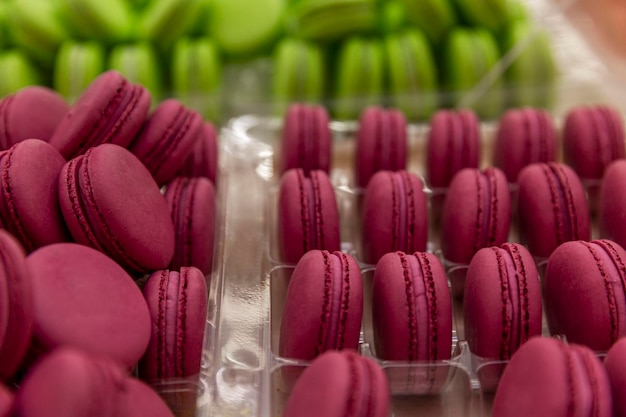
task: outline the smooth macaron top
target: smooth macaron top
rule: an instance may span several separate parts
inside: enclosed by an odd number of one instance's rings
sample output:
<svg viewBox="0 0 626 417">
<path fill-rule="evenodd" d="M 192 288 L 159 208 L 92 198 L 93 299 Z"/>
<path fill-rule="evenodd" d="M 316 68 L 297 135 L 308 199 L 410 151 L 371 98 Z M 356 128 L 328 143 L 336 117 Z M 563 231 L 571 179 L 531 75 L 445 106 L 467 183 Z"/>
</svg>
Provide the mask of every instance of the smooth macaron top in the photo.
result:
<svg viewBox="0 0 626 417">
<path fill-rule="evenodd" d="M 468 264 L 475 253 L 481 248 L 500 245 L 507 241 L 511 217 L 511 199 L 507 181 L 503 172 L 497 168 L 491 167 L 483 170 L 468 168 L 463 169 L 456 174 L 451 183 L 445 201 L 443 211 L 443 239 L 442 248 L 445 259 L 452 262 L 462 264 Z"/>
<path fill-rule="evenodd" d="M 306 253 L 297 264 L 289 282 L 280 332 L 279 354 L 285 357 L 309 360 L 328 350 L 358 349 L 363 307 L 363 287 L 361 273 L 357 263 L 350 255 L 336 251 L 313 250 Z"/>
<path fill-rule="evenodd" d="M 35 139 L 27 139 L 14 145 L 9 149 L 0 153 L 0 224 L 17 238 L 28 253 L 43 245 L 71 240 L 63 219 L 58 200 L 58 181 L 59 175 L 66 161 L 54 147 L 41 140 Z"/>
<path fill-rule="evenodd" d="M 111 144 L 103 144 L 90 150 L 85 154 L 70 160 L 64 167 L 60 175 L 59 186 L 59 193 L 62 212 L 72 235 L 77 242 L 93 247 L 103 252 L 128 269 L 141 272 L 152 271 L 165 268 L 171 261 L 174 251 L 174 229 L 166 202 L 153 178 L 141 162 L 127 150 L 119 146 Z"/>
<path fill-rule="evenodd" d="M 579 107 L 570 111 L 566 118 L 563 130 L 563 141 L 564 159 L 576 172 L 583 179 L 601 179 L 607 166 L 614 160 L 624 158 L 626 153 L 624 141 L 624 128 L 622 116 L 613 108 L 606 106 L 598 106 L 596 107 Z"/>
<path fill-rule="evenodd" d="M 34 347 L 39 354 L 61 346 L 71 346 L 113 359 L 128 369 L 134 367 L 145 351 L 150 338 L 150 317 L 146 303 L 139 289 L 127 272 L 107 256 L 89 247 L 72 243 L 60 243 L 42 247 L 28 256 L 26 262 L 33 280 L 34 319 Z"/>
<path fill-rule="evenodd" d="M 550 162 L 556 160 L 557 144 L 557 133 L 550 115 L 544 110 L 528 108 L 510 110 L 505 113 L 500 121 L 494 149 L 494 165 L 502 169 L 510 183 L 516 183 L 519 172 L 527 165 L 538 162 Z"/>
<path fill-rule="evenodd" d="M 428 232 L 427 201 L 422 180 L 416 175 L 407 171 L 380 171 L 371 178 L 365 191 L 363 206 L 363 219 L 362 228 L 363 250 L 362 257 L 365 262 L 374 264 L 386 253 L 399 250 L 408 253 L 426 250 Z"/>
<path fill-rule="evenodd" d="M 590 349 L 579 345 L 568 345 L 556 339 L 540 337 L 535 337 L 522 346 L 512 358 L 504 372 L 495 396 L 492 413 L 493 417 L 510 417 L 541 416 L 564 417 L 572 415 L 606 417 L 612 416 L 612 400 L 608 376 L 600 361 Z"/>
<path fill-rule="evenodd" d="M 591 242 L 581 241 L 566 242 L 558 247 L 549 258 L 545 279 L 545 296 L 546 314 L 551 333 L 565 335 L 568 341 L 586 345 L 597 351 L 606 351 L 621 337 L 626 336 L 626 252 L 620 245 L 608 240 L 596 240 Z"/>
<path fill-rule="evenodd" d="M 626 217 L 626 195 L 623 191 L 626 187 L 626 160 L 617 160 L 610 164 L 607 168 L 604 175 L 600 189 L 598 216 L 599 220 L 601 236 L 613 240 L 622 246 L 626 246 L 626 224 L 624 220 Z"/>
<path fill-rule="evenodd" d="M 614 413 L 614 417 L 622 417 L 626 416 L 626 397 L 624 397 L 623 393 L 626 388 L 626 338 L 621 338 L 612 346 L 604 360 L 604 365 L 608 374 L 612 392 Z"/>
<path fill-rule="evenodd" d="M 572 240 L 589 240 L 591 236 L 590 213 L 582 183 L 574 171 L 568 166 L 562 163 L 550 162 L 531 164 L 521 171 L 518 178 L 518 203 L 519 229 L 523 242 L 527 244 L 529 251 L 535 256 L 547 258 L 559 244 Z"/>
<path fill-rule="evenodd" d="M 533 336 L 541 334 L 542 301 L 539 277 L 532 255 L 521 245 L 513 243 L 505 243 L 499 247 L 483 248 L 476 253 L 470 262 L 465 283 L 463 316 L 465 337 L 472 352 L 480 357 L 507 361 L 523 343 Z"/>
<path fill-rule="evenodd" d="M 446 110 L 440 110 L 431 117 L 427 146 L 427 181 L 430 186 L 436 188 L 447 188 L 457 172 L 464 168 L 478 168 L 480 153 L 480 145 L 481 139 L 479 121 L 472 110 L 461 110 L 457 112 Z"/>
<path fill-rule="evenodd" d="M 385 373 L 371 358 L 363 357 L 352 351 L 330 351 L 317 358 L 303 373 L 292 390 L 283 415 L 287 417 L 311 417 L 315 416 L 338 417 L 385 417 L 389 414 L 390 400 L 389 385 Z"/>
<path fill-rule="evenodd" d="M 381 170 L 396 171 L 405 169 L 407 162 L 407 123 L 403 113 L 395 109 L 386 110 L 380 107 L 369 107 L 363 111 L 360 117 L 356 145 L 356 185 L 362 188 L 366 187 L 373 174 Z"/>
<path fill-rule="evenodd" d="M 32 138 L 49 141 L 59 123 L 69 110 L 69 106 L 59 94 L 45 87 L 37 86 L 28 86 L 11 95 L 4 97 L 0 102 L 0 149 L 6 149 L 23 140 Z"/>
<path fill-rule="evenodd" d="M 90 148 L 105 143 L 113 143 L 122 146 L 128 146 L 142 126 L 149 109 L 151 98 L 149 92 L 142 87 L 128 82 L 120 73 L 111 70 L 100 75 L 89 85 L 59 123 L 54 133 L 50 139 L 50 143 L 67 159 L 84 153 Z"/>
<path fill-rule="evenodd" d="M 304 253 L 313 249 L 324 249 L 332 252 L 340 249 L 339 218 L 337 203 L 333 187 L 328 176 L 324 171 L 318 170 L 311 171 L 307 177 L 302 169 L 292 169 L 283 174 L 280 185 L 278 212 L 278 234 L 282 260 L 291 263 L 296 263 Z"/>
<path fill-rule="evenodd" d="M 331 152 L 331 134 L 329 126 L 329 117 L 324 107 L 297 103 L 290 105 L 285 116 L 281 137 L 281 174 L 290 169 L 297 168 L 302 168 L 306 176 L 313 170 L 321 170 L 328 173 L 330 168 Z"/>
</svg>

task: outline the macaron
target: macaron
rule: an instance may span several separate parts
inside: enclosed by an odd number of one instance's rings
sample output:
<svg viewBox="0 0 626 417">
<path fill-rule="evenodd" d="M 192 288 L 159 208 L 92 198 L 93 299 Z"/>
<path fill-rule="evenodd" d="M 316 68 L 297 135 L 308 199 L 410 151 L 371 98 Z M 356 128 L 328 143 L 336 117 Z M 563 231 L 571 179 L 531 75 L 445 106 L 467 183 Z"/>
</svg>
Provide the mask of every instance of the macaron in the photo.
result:
<svg viewBox="0 0 626 417">
<path fill-rule="evenodd" d="M 366 187 L 370 179 L 376 172 L 385 170 L 390 171 L 406 170 L 408 155 L 407 132 L 407 123 L 403 113 L 396 109 L 386 110 L 380 107 L 369 107 L 362 112 L 359 121 L 356 142 L 356 155 L 355 159 L 356 185 L 361 188 Z"/>
<path fill-rule="evenodd" d="M 124 147 L 130 144 L 142 126 L 149 109 L 151 98 L 149 92 L 139 85 L 132 84 L 117 71 L 107 71 L 96 78 L 87 88 L 66 114 L 60 122 L 50 140 L 50 144 L 57 148 L 64 157 L 68 159 L 85 153 L 88 149 L 103 143 L 113 143 Z"/>
<path fill-rule="evenodd" d="M 510 109 L 501 117 L 496 137 L 493 154 L 494 165 L 502 170 L 510 183 L 516 183 L 519 173 L 524 167 L 533 163 L 542 162 L 546 163 L 555 161 L 558 148 L 557 132 L 550 114 L 546 111 L 534 108 Z"/>
<path fill-rule="evenodd" d="M 65 0 L 60 2 L 61 12 L 64 22 L 71 30 L 72 37 L 74 38 L 95 40 L 109 45 L 130 40 L 134 29 L 135 21 L 135 16 L 128 1 L 122 0 L 113 0 L 105 3 L 88 0 Z"/>
<path fill-rule="evenodd" d="M 482 248 L 493 246 L 499 246 L 506 242 L 508 238 L 511 218 L 511 199 L 507 181 L 503 172 L 497 168 L 489 167 L 483 170 L 466 168 L 457 173 L 450 184 L 444 204 L 442 222 L 442 250 L 444 258 L 450 262 L 465 265 L 469 264 L 473 256 Z"/>
<path fill-rule="evenodd" d="M 385 59 L 383 45 L 379 39 L 366 37 L 352 36 L 342 42 L 337 53 L 336 64 L 334 70 L 334 78 L 332 95 L 333 101 L 332 106 L 334 117 L 339 119 L 356 120 L 364 107 L 372 105 L 382 104 L 382 97 L 384 92 L 385 72 Z"/>
<path fill-rule="evenodd" d="M 621 338 L 612 346 L 604 360 L 604 365 L 607 371 L 611 387 L 613 402 L 613 416 L 618 417 L 622 417 L 626 416 L 626 399 L 622 396 L 626 383 L 626 338 Z"/>
<path fill-rule="evenodd" d="M 292 103 L 285 114 L 281 136 L 280 149 L 281 160 L 280 164 L 282 174 L 290 169 L 301 168 L 307 176 L 312 170 L 321 170 L 328 173 L 330 169 L 332 142 L 329 124 L 329 117 L 324 107 L 315 105 L 309 105 L 298 103 Z"/>
<path fill-rule="evenodd" d="M 385 49 L 385 59 L 387 63 L 387 81 L 391 105 L 402 111 L 409 120 L 427 120 L 438 106 L 438 78 L 435 60 L 429 44 L 423 33 L 416 29 L 409 29 L 403 32 L 386 36 L 384 41 Z"/>
<path fill-rule="evenodd" d="M 626 246 L 626 229 L 624 219 L 626 219 L 626 197 L 622 191 L 626 185 L 626 160 L 621 159 L 613 162 L 606 168 L 604 176 L 602 180 L 599 195 L 598 208 L 598 219 L 600 232 L 600 236 L 613 240 L 621 246 Z"/>
<path fill-rule="evenodd" d="M 601 179 L 607 166 L 616 159 L 623 159 L 626 155 L 623 116 L 616 110 L 607 106 L 598 106 L 596 107 L 576 107 L 567 114 L 563 129 L 563 147 L 564 159 L 576 172 L 582 180 L 597 180 Z"/>
<path fill-rule="evenodd" d="M 138 371 L 141 378 L 149 382 L 157 383 L 176 378 L 197 377 L 199 373 L 206 321 L 208 298 L 207 284 L 203 272 L 194 267 L 181 267 L 179 271 L 163 270 L 152 273 L 143 288 L 143 293 L 146 300 L 152 321 L 150 342 L 147 350 L 140 362 Z"/>
<path fill-rule="evenodd" d="M 377 263 L 374 275 L 372 309 L 375 351 L 378 358 L 387 361 L 401 361 L 410 363 L 425 362 L 433 363 L 450 359 L 452 350 L 452 304 L 444 267 L 434 254 L 423 252 L 417 252 L 410 254 L 398 251 L 385 254 Z M 409 392 L 417 390 L 420 394 L 435 393 L 441 388 L 447 377 L 447 368 L 428 367 L 424 369 L 394 369 L 391 381 L 393 391 Z"/>
<path fill-rule="evenodd" d="M 426 33 L 430 40 L 436 43 L 440 43 L 444 40 L 447 33 L 456 25 L 458 19 L 453 4 L 450 0 L 428 0 L 422 1 L 402 0 L 409 20 Z"/>
<path fill-rule="evenodd" d="M 194 403 L 186 403 L 174 402 L 170 404 L 167 403 L 169 393 L 166 391 L 160 394 L 146 384 L 139 380 L 132 378 L 126 379 L 124 388 L 120 402 L 121 407 L 125 416 L 132 417 L 141 417 L 145 416 L 160 417 L 172 417 L 195 416 L 195 403 L 197 395 L 197 391 L 187 391 L 177 392 L 176 389 L 172 390 L 176 394 L 186 394 Z"/>
<path fill-rule="evenodd" d="M 173 96 L 178 99 L 185 105 L 199 112 L 203 117 L 213 121 L 218 121 L 220 117 L 222 78 L 222 60 L 216 43 L 213 39 L 206 37 L 198 38 L 181 38 L 176 41 L 171 52 L 171 60 L 170 79 Z"/>
<path fill-rule="evenodd" d="M 11 417 L 13 414 L 14 395 L 8 388 L 1 384 L 0 385 L 0 417 Z"/>
<path fill-rule="evenodd" d="M 61 243 L 44 246 L 26 257 L 26 265 L 32 277 L 34 316 L 33 339 L 29 355 L 31 360 L 60 347 L 71 347 L 108 358 L 128 370 L 133 368 L 145 352 L 150 340 L 151 319 L 146 302 L 138 287 L 128 273 L 110 258 L 89 247 L 73 243 Z"/>
<path fill-rule="evenodd" d="M 551 334 L 566 336 L 569 342 L 585 345 L 596 351 L 606 351 L 621 337 L 626 336 L 626 325 L 623 320 L 626 315 L 626 251 L 617 243 L 607 240 L 595 240 L 590 242 L 582 241 L 565 242 L 556 249 L 549 258 L 545 279 L 545 296 L 546 314 Z"/>
<path fill-rule="evenodd" d="M 3 190 L 0 194 L 0 223 L 2 227 L 14 235 L 29 253 L 39 247 L 53 243 L 69 241 L 70 236 L 65 224 L 58 202 L 58 186 L 59 176 L 66 160 L 60 155 L 58 151 L 46 142 L 36 139 L 28 139 L 14 145 L 8 150 L 0 152 L 0 186 Z"/>
<path fill-rule="evenodd" d="M 358 265 L 352 256 L 338 251 L 310 250 L 298 262 L 289 281 L 280 330 L 279 353 L 281 357 L 307 360 L 311 360 L 327 350 L 358 349 L 363 310 L 363 286 L 361 273 Z"/>
<path fill-rule="evenodd" d="M 199 18 L 203 7 L 203 0 L 188 0 L 182 2 L 178 0 L 160 0 L 148 2 L 145 7 L 141 9 L 137 21 L 136 36 L 142 40 L 154 43 L 165 49 L 169 48 L 179 38 L 191 32 Z"/>
<path fill-rule="evenodd" d="M 219 139 L 214 125 L 210 122 L 204 122 L 200 133 L 195 142 L 189 155 L 178 172 L 176 176 L 199 177 L 203 177 L 208 178 L 216 186 L 219 174 Z"/>
<path fill-rule="evenodd" d="M 0 98 L 13 93 L 23 88 L 32 85 L 43 84 L 43 78 L 39 68 L 20 50 L 16 49 L 10 49 L 0 52 Z"/>
<path fill-rule="evenodd" d="M 195 143 L 201 134 L 203 123 L 200 114 L 186 107 L 179 101 L 175 99 L 169 99 L 160 103 L 145 121 L 135 140 L 130 144 L 129 149 L 146 167 L 151 173 L 157 184 L 162 185 L 171 180 L 190 154 Z"/>
<path fill-rule="evenodd" d="M 609 417 L 613 415 L 611 392 L 608 376 L 600 361 L 592 351 L 583 346 L 566 344 L 556 339 L 540 337 L 535 337 L 523 345 L 512 358 L 504 372 L 493 402 L 492 417 L 548 416 L 561 417 L 574 415 L 583 416 Z"/>
<path fill-rule="evenodd" d="M 44 141 L 49 141 L 57 126 L 69 110 L 69 107 L 62 96 L 47 87 L 37 86 L 26 86 L 15 93 L 4 97 L 0 102 L 0 148 L 4 150 L 21 141 L 34 138 Z"/>
<path fill-rule="evenodd" d="M 389 387 L 386 375 L 375 361 L 351 351 L 344 351 L 338 352 L 332 351 L 324 354 L 311 363 L 294 386 L 283 413 L 284 417 L 311 417 L 315 416 L 340 417 L 386 417 L 390 411 L 390 396 Z"/>
<path fill-rule="evenodd" d="M 6 231 L 0 229 L 0 359 L 0 381 L 10 381 L 24 360 L 31 338 L 33 326 L 33 309 L 32 278 L 31 273 L 26 264 L 24 251 L 20 244 Z M 2 414 L 2 405 L 0 405 L 0 416 Z M 0 400 L 0 404 L 4 401 Z"/>
<path fill-rule="evenodd" d="M 60 45 L 56 55 L 53 72 L 53 88 L 62 95 L 72 104 L 96 77 L 105 71 L 105 49 L 101 44 L 91 41 L 81 42 L 71 41 L 67 41 Z"/>
<path fill-rule="evenodd" d="M 562 163 L 551 162 L 532 164 L 523 169 L 518 176 L 518 198 L 517 209 L 519 220 L 520 237 L 534 256 L 541 258 L 547 258 L 557 246 L 567 241 L 576 240 L 589 240 L 591 236 L 590 214 L 582 184 L 575 172 L 568 166 Z"/>
<path fill-rule="evenodd" d="M 150 43 L 144 42 L 137 42 L 139 43 L 119 44 L 113 47 L 109 52 L 107 65 L 108 69 L 117 71 L 125 77 L 130 83 L 141 85 L 150 92 L 152 97 L 156 100 L 160 100 L 163 95 L 164 83 L 161 68 L 157 54 L 154 48 Z"/>
<path fill-rule="evenodd" d="M 174 230 L 167 204 L 158 187 L 149 172 L 135 156 L 125 149 L 113 144 L 103 144 L 90 150 L 66 163 L 59 177 L 59 199 L 62 213 L 71 234 L 76 242 L 98 249 L 130 271 L 144 273 L 165 268 L 170 264 L 174 253 Z"/>
<path fill-rule="evenodd" d="M 165 197 L 171 216 L 175 231 L 175 244 L 174 255 L 169 268 L 178 269 L 184 266 L 192 266 L 198 268 L 204 275 L 210 275 L 212 270 L 215 234 L 217 203 L 213 184 L 209 179 L 201 177 L 177 177 L 167 185 Z"/>
<path fill-rule="evenodd" d="M 477 2 L 472 0 L 454 0 L 454 3 L 462 17 L 472 26 L 483 27 L 495 32 L 504 27 L 507 22 L 509 8 L 508 4 L 510 0 L 497 0 L 481 1 Z"/>
<path fill-rule="evenodd" d="M 429 186 L 438 189 L 444 189 L 448 187 L 457 172 L 465 168 L 478 168 L 481 151 L 481 139 L 479 122 L 474 112 L 470 110 L 461 110 L 457 111 L 447 110 L 439 110 L 432 117 L 430 121 L 430 129 L 427 140 L 426 163 L 426 176 Z"/>
<path fill-rule="evenodd" d="M 292 37 L 285 37 L 276 46 L 273 53 L 272 99 L 275 103 L 275 111 L 279 114 L 284 113 L 290 103 L 298 101 L 313 103 L 320 102 L 326 90 L 326 64 L 321 46 L 315 43 Z"/>
<path fill-rule="evenodd" d="M 313 170 L 307 176 L 302 169 L 292 169 L 283 174 L 280 181 L 278 209 L 278 239 L 282 261 L 295 264 L 308 251 L 314 249 L 324 249 L 332 252 L 340 250 L 339 216 L 337 203 L 333 187 L 327 174 L 320 170 Z"/>
<path fill-rule="evenodd" d="M 532 256 L 524 246 L 514 243 L 505 243 L 499 247 L 482 248 L 472 257 L 466 277 L 463 303 L 464 336 L 472 353 L 483 360 L 508 361 L 517 350 L 532 337 L 541 335 L 542 327 L 542 297 L 539 276 Z M 483 391 L 495 391 L 503 366 L 486 365 L 477 372 Z"/>
</svg>

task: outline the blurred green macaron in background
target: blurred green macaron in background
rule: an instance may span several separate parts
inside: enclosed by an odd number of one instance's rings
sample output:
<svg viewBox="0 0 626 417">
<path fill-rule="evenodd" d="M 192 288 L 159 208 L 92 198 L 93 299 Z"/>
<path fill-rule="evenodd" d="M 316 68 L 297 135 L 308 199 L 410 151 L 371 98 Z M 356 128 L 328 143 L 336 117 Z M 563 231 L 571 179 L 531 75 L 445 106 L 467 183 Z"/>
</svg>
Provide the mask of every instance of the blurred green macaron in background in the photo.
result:
<svg viewBox="0 0 626 417">
<path fill-rule="evenodd" d="M 130 44 L 120 44 L 112 48 L 108 58 L 107 69 L 111 69 L 116 70 L 133 83 L 141 84 L 150 91 L 153 101 L 159 101 L 163 96 L 163 76 L 159 60 L 154 48 L 150 43 L 144 42 L 139 42 Z"/>
<path fill-rule="evenodd" d="M 105 70 L 105 48 L 100 44 L 96 42 L 85 42 L 67 41 L 61 45 L 57 53 L 53 73 L 53 87 L 57 91 L 71 102 L 75 101 L 91 82 L 100 74 Z"/>
<path fill-rule="evenodd" d="M 477 27 L 483 27 L 492 31 L 496 32 L 503 28 L 507 22 L 510 14 L 509 5 L 509 0 L 453 0 L 462 17 L 471 25 Z"/>
<path fill-rule="evenodd" d="M 12 49 L 0 52 L 0 97 L 13 93 L 26 86 L 40 84 L 42 83 L 42 78 L 38 69 L 28 57 L 22 52 L 16 49 Z"/>
<path fill-rule="evenodd" d="M 280 41 L 274 51 L 272 83 L 272 99 L 274 103 L 273 109 L 276 114 L 284 114 L 290 102 L 296 101 L 301 102 L 317 103 L 322 101 L 326 88 L 326 69 L 324 55 L 320 45 L 301 39 L 287 37 Z"/>
<path fill-rule="evenodd" d="M 151 41 L 166 49 L 172 45 L 180 36 L 188 34 L 196 25 L 198 19 L 201 15 L 204 5 L 202 0 L 151 0 L 139 14 L 137 28 L 137 35 L 140 40 Z"/>
<path fill-rule="evenodd" d="M 136 18 L 134 11 L 127 0 L 108 0 L 104 1 L 94 0 L 58 0 L 61 12 L 66 24 L 78 39 L 99 41 L 108 44 L 127 41 L 132 39 Z"/>
<path fill-rule="evenodd" d="M 447 34 L 457 23 L 457 17 L 453 5 L 449 2 L 452 0 L 403 0 L 410 21 L 417 25 L 428 37 L 433 43 L 441 43 Z"/>
<path fill-rule="evenodd" d="M 389 100 L 392 106 L 398 108 L 403 111 L 408 120 L 427 120 L 436 109 L 438 105 L 438 81 L 436 64 L 428 42 L 423 33 L 416 29 L 410 29 L 400 33 L 387 36 L 385 40 L 385 51 L 388 70 L 387 75 L 389 94 Z"/>
</svg>

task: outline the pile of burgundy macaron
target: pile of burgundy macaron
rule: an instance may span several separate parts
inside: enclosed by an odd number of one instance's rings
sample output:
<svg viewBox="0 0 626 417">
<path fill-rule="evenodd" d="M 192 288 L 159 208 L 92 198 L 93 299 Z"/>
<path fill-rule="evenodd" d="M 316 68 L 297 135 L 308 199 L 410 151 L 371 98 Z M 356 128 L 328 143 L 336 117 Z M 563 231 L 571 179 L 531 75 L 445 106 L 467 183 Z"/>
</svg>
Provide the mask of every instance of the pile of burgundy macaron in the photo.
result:
<svg viewBox="0 0 626 417">
<path fill-rule="evenodd" d="M 28 416 L 173 415 L 166 404 L 180 416 L 194 413 L 208 302 L 208 278 L 211 272 L 215 238 L 217 139 L 212 125 L 174 99 L 161 102 L 150 114 L 151 98 L 147 90 L 111 70 L 95 79 L 71 108 L 55 92 L 38 86 L 26 88 L 0 101 L 0 223 L 4 230 L 0 230 L 0 415 L 11 408 L 14 416 Z M 149 386 L 162 389 L 163 401 Z"/>
<path fill-rule="evenodd" d="M 287 292 L 280 333 L 279 356 L 310 361 L 329 349 L 359 349 L 363 308 L 362 268 L 374 268 L 372 309 L 375 355 L 381 360 L 438 362 L 452 357 L 452 298 L 464 296 L 464 335 L 475 357 L 476 368 L 489 361 L 506 363 L 526 341 L 541 334 L 543 299 L 550 332 L 596 352 L 607 352 L 626 332 L 626 226 L 626 199 L 622 191 L 626 186 L 626 166 L 623 122 L 619 113 L 608 107 L 583 107 L 572 110 L 565 119 L 562 135 L 563 162 L 559 162 L 559 134 L 550 115 L 538 109 L 512 109 L 502 117 L 494 143 L 493 166 L 480 170 L 481 127 L 472 111 L 440 111 L 432 117 L 427 146 L 425 180 L 407 169 L 407 124 L 401 112 L 372 107 L 363 112 L 357 133 L 354 194 L 361 197 L 357 204 L 361 218 L 361 243 L 353 253 L 341 253 L 339 212 L 332 182 L 329 176 L 332 145 L 328 116 L 322 107 L 295 104 L 286 113 L 280 145 L 281 162 L 277 231 L 282 263 L 296 264 Z M 392 392 L 436 393 L 447 377 L 430 367 L 418 377 L 401 369 L 390 382 Z M 478 374 L 483 390 L 495 390 L 502 374 L 503 365 L 484 367 Z M 597 218 L 603 240 L 591 240 L 592 220 Z M 519 243 L 509 242 L 512 224 L 517 226 Z M 589 353 L 571 361 L 589 362 Z"/>
</svg>

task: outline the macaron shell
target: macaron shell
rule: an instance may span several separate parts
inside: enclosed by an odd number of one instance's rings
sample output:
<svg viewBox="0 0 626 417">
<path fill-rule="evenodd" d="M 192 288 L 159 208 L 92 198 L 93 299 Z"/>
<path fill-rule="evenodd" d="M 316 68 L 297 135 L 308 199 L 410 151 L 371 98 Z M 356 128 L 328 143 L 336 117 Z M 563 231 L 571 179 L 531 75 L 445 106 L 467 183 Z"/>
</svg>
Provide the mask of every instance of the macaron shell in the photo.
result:
<svg viewBox="0 0 626 417">
<path fill-rule="evenodd" d="M 199 135 L 196 139 L 195 143 L 189 155 L 176 176 L 199 177 L 205 177 L 212 181 L 214 185 L 217 185 L 218 173 L 219 148 L 218 143 L 219 140 L 214 125 L 210 122 L 205 122 Z"/>
<path fill-rule="evenodd" d="M 599 216 L 600 230 L 601 236 L 613 240 L 622 246 L 626 246 L 626 196 L 622 191 L 626 186 L 626 160 L 617 160 L 610 164 L 606 170 L 601 186 L 600 192 L 598 218 Z"/>
<path fill-rule="evenodd" d="M 58 202 L 58 181 L 59 175 L 65 163 L 65 159 L 59 154 L 57 150 L 47 143 L 36 139 L 28 139 L 13 146 L 7 151 L 0 154 L 0 171 L 2 175 L 0 182 L 2 189 L 0 196 L 0 219 L 4 227 L 21 241 L 28 252 L 45 245 L 58 242 L 69 241 L 70 237 L 64 222 Z"/>
<path fill-rule="evenodd" d="M 70 346 L 116 360 L 127 369 L 134 367 L 147 348 L 150 336 L 150 316 L 142 294 L 130 276 L 116 263 L 101 253 L 88 247 L 72 243 L 62 243 L 45 246 L 29 255 L 25 261 L 33 279 L 34 321 L 33 343 L 43 352 L 62 346 Z"/>
<path fill-rule="evenodd" d="M 608 353 L 604 361 L 604 365 L 608 374 L 611 387 L 614 412 L 614 417 L 622 417 L 626 416 L 626 398 L 622 395 L 626 386 L 626 338 L 622 338 L 614 344 Z"/>
<path fill-rule="evenodd" d="M 142 417 L 146 416 L 157 417 L 174 417 L 174 415 L 165 402 L 162 397 L 147 385 L 139 380 L 130 377 L 125 384 L 125 388 L 120 401 L 120 406 L 124 411 L 124 416 L 129 417 Z"/>
</svg>

